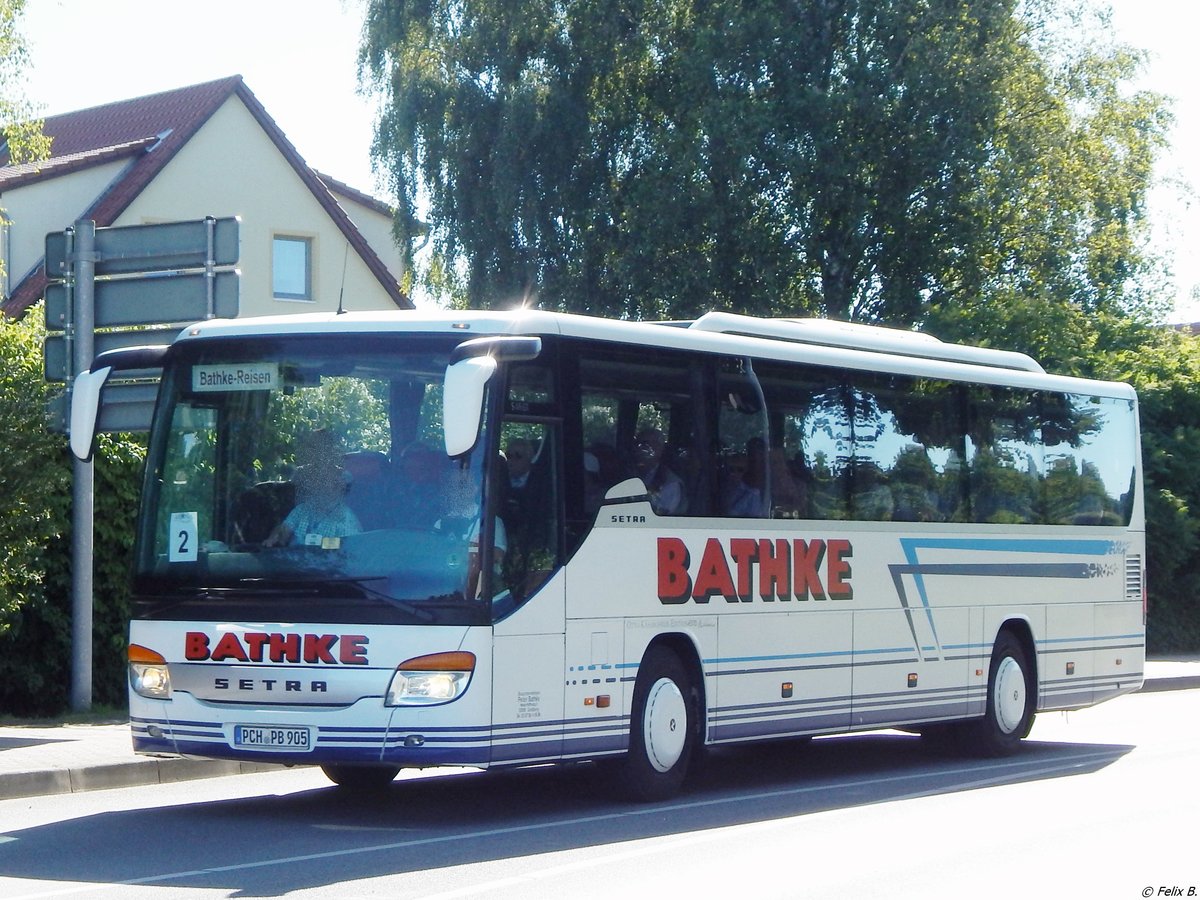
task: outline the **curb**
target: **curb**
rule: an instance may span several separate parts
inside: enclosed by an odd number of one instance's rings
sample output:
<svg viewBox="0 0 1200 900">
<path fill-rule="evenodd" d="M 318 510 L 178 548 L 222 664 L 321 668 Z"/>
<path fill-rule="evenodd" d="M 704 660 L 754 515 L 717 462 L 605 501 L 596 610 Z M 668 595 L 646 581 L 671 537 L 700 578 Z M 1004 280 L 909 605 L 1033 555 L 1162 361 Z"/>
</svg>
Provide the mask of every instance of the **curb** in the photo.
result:
<svg viewBox="0 0 1200 900">
<path fill-rule="evenodd" d="M 286 768 L 276 764 L 212 760 L 134 758 L 127 762 L 79 766 L 74 768 L 0 774 L 0 800 L 4 800 L 116 788 L 174 783 L 205 778 L 272 771 Z"/>
</svg>

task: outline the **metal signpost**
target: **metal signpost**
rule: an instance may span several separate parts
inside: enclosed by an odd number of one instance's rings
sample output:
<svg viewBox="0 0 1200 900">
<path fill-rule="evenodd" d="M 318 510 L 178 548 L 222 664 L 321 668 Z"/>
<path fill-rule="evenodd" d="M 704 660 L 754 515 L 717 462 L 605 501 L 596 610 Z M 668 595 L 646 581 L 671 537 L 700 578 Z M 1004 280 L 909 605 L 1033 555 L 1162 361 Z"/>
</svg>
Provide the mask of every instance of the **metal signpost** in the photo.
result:
<svg viewBox="0 0 1200 900">
<path fill-rule="evenodd" d="M 73 377 L 89 368 L 97 350 L 170 342 L 184 324 L 212 317 L 236 317 L 239 307 L 239 275 L 234 269 L 240 254 L 239 220 L 210 217 L 195 221 L 96 229 L 94 221 L 78 220 L 72 228 L 46 235 L 45 271 L 49 281 L 45 301 L 46 318 L 45 369 L 48 380 L 66 382 L 65 396 L 51 405 L 51 429 L 67 432 Z M 92 697 L 92 655 L 94 474 L 92 464 L 73 457 L 72 520 L 72 661 L 71 708 L 77 711 L 89 709 Z M 97 423 L 97 431 L 147 431 L 156 396 L 159 371 L 123 372 L 121 379 L 106 387 L 106 404 Z"/>
</svg>

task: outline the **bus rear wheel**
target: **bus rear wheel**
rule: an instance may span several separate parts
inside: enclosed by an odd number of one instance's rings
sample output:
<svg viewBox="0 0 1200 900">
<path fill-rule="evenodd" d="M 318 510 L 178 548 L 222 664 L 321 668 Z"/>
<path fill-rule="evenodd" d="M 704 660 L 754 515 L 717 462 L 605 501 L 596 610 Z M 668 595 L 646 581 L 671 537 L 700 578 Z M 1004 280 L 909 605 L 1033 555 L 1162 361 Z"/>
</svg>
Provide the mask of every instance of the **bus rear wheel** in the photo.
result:
<svg viewBox="0 0 1200 900">
<path fill-rule="evenodd" d="M 383 787 L 393 781 L 401 768 L 394 766 L 378 765 L 322 764 L 320 769 L 335 785 L 353 790 L 363 790 Z"/>
<path fill-rule="evenodd" d="M 966 724 L 963 736 L 966 748 L 976 755 L 994 757 L 1012 754 L 1031 730 L 1036 708 L 1036 686 L 1032 667 L 1023 644 L 1011 631 L 1005 630 L 998 635 L 991 658 L 987 691 L 986 711 L 983 718 Z"/>
<path fill-rule="evenodd" d="M 621 792 L 632 799 L 649 802 L 666 799 L 678 792 L 685 780 L 698 743 L 700 710 L 699 691 L 687 669 L 674 652 L 662 647 L 650 648 L 643 660 L 635 687 L 629 751 L 616 772 Z"/>
</svg>

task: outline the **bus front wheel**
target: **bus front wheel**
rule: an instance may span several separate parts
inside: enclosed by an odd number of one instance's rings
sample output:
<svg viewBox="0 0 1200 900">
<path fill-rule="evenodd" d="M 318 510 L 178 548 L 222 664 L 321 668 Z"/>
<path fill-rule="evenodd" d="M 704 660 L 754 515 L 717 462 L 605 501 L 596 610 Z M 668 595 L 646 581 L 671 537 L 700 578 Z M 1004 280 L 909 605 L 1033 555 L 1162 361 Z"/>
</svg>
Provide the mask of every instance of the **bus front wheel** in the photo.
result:
<svg viewBox="0 0 1200 900">
<path fill-rule="evenodd" d="M 1023 644 L 1011 631 L 1005 630 L 1000 633 L 994 646 L 989 669 L 986 710 L 984 718 L 969 723 L 966 738 L 967 747 L 979 755 L 992 757 L 1006 755 L 1015 751 L 1032 728 L 1036 706 L 1036 686 L 1032 667 Z"/>
<path fill-rule="evenodd" d="M 380 788 L 390 783 L 400 771 L 399 767 L 383 765 L 322 764 L 320 768 L 329 780 L 340 787 L 356 790 Z"/>
<path fill-rule="evenodd" d="M 686 668 L 675 653 L 663 647 L 654 647 L 646 653 L 636 682 L 631 722 L 630 747 L 618 773 L 620 788 L 631 799 L 646 801 L 662 800 L 674 795 L 684 783 L 699 736 L 699 692 Z"/>
</svg>

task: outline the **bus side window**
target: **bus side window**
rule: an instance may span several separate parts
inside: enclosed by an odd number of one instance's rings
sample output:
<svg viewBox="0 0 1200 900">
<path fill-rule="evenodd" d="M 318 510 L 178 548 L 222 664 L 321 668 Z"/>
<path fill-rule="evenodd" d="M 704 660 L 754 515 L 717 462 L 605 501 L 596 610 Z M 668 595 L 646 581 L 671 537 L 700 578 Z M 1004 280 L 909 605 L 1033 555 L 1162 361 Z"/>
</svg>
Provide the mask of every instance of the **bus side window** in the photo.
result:
<svg viewBox="0 0 1200 900">
<path fill-rule="evenodd" d="M 559 428 L 546 423 L 509 420 L 502 425 L 500 470 L 495 483 L 495 508 L 505 528 L 507 543 L 502 576 L 505 585 L 516 602 L 522 602 L 535 592 L 550 576 L 559 564 L 559 495 L 558 478 Z"/>
<path fill-rule="evenodd" d="M 1117 440 L 1117 436 L 1133 433 L 1136 427 L 1131 404 L 1127 401 L 1083 395 L 1043 395 L 1041 415 L 1043 439 L 1046 447 L 1046 469 L 1043 487 L 1043 504 L 1047 524 L 1127 526 L 1132 511 L 1133 485 L 1136 481 L 1135 462 L 1127 441 Z"/>
<path fill-rule="evenodd" d="M 754 369 L 747 359 L 725 359 L 720 362 L 717 382 L 718 398 L 717 440 L 721 456 L 719 471 L 719 511 L 722 516 L 763 518 L 770 515 L 773 503 L 773 483 L 768 451 L 770 437 L 766 402 Z"/>
<path fill-rule="evenodd" d="M 978 386 L 970 390 L 972 401 L 968 432 L 968 460 L 972 522 L 993 524 L 1028 524 L 1041 522 L 1041 500 L 1044 459 L 1037 399 L 1028 392 L 1010 388 Z"/>
<path fill-rule="evenodd" d="M 645 483 L 654 511 L 660 515 L 702 514 L 708 502 L 696 497 L 707 489 L 707 463 L 697 436 L 697 408 L 701 399 L 695 387 L 703 367 L 696 360 L 666 352 L 649 354 L 630 348 L 615 349 L 597 345 L 585 348 L 579 355 L 580 392 L 583 399 L 580 422 L 583 452 L 575 465 L 583 486 L 584 513 L 591 516 L 602 503 L 605 490 L 622 480 L 637 477 Z"/>
</svg>

